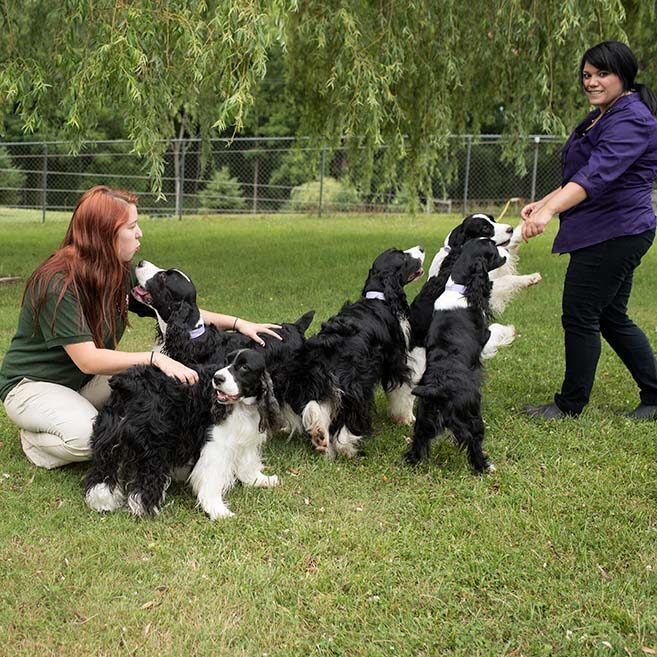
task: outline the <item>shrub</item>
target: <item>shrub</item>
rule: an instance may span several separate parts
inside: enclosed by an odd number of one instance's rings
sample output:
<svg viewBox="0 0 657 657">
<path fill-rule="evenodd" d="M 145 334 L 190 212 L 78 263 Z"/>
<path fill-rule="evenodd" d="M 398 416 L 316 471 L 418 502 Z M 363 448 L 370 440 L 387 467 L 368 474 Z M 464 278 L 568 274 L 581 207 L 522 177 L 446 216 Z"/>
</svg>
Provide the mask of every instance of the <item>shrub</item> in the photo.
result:
<svg viewBox="0 0 657 657">
<path fill-rule="evenodd" d="M 20 169 L 13 166 L 10 154 L 5 146 L 0 146 L 0 205 L 16 205 L 20 202 L 21 196 L 21 189 L 24 188 L 26 180 L 26 174 Z"/>
<path fill-rule="evenodd" d="M 231 176 L 228 167 L 224 166 L 214 172 L 212 177 L 205 188 L 199 194 L 199 204 L 201 208 L 217 210 L 244 210 L 247 206 L 247 202 L 245 198 L 243 189 L 237 178 Z"/>
<path fill-rule="evenodd" d="M 329 211 L 342 211 L 357 210 L 357 205 L 360 201 L 359 195 L 356 189 L 331 177 L 325 177 L 323 181 L 322 198 L 323 209 Z M 289 199 L 283 208 L 287 211 L 301 211 L 310 212 L 319 210 L 320 186 L 320 180 L 315 180 L 304 183 L 293 188 Z"/>
</svg>

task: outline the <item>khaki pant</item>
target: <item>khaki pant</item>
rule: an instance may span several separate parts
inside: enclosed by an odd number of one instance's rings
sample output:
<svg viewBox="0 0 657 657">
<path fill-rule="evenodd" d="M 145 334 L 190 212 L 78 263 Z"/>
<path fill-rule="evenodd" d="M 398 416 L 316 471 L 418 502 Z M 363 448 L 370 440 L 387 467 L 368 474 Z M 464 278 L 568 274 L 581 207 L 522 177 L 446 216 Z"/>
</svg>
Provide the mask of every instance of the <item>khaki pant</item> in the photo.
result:
<svg viewBox="0 0 657 657">
<path fill-rule="evenodd" d="M 91 460 L 90 439 L 94 420 L 98 412 L 109 398 L 111 391 L 108 384 L 108 376 L 97 375 L 78 392 L 58 384 L 24 379 L 8 393 L 4 403 L 7 415 L 20 429 L 21 445 L 26 456 L 34 465 L 50 469 L 74 462 Z"/>
</svg>

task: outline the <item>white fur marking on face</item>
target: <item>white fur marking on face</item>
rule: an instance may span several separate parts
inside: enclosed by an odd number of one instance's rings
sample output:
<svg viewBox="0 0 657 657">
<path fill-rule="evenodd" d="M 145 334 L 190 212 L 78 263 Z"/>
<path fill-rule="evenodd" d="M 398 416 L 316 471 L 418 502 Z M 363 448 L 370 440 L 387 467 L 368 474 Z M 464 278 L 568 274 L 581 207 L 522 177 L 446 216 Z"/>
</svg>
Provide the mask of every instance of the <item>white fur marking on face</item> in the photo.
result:
<svg viewBox="0 0 657 657">
<path fill-rule="evenodd" d="M 155 275 L 159 272 L 164 271 L 148 261 L 142 261 L 141 265 L 136 267 L 135 272 L 137 280 L 140 286 L 145 286 L 148 281 Z"/>
<path fill-rule="evenodd" d="M 221 375 L 225 378 L 224 382 L 216 386 L 217 389 L 226 394 L 233 396 L 239 394 L 239 387 L 229 367 L 225 367 L 215 373 L 215 377 Z"/>
<path fill-rule="evenodd" d="M 423 265 L 425 257 L 425 253 L 418 244 L 417 246 L 411 248 L 404 251 L 406 253 L 419 260 Z"/>
</svg>

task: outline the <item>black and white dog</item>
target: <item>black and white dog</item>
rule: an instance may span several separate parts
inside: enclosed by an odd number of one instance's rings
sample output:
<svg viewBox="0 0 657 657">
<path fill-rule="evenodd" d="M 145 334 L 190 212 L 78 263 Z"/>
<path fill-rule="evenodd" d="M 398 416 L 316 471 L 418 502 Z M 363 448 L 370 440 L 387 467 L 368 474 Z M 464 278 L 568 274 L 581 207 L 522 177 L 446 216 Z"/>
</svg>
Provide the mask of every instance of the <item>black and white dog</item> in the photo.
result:
<svg viewBox="0 0 657 657">
<path fill-rule="evenodd" d="M 219 369 L 215 365 L 199 368 L 199 382 L 191 387 L 182 384 L 153 367 L 137 366 L 111 378 L 112 396 L 96 419 L 91 440 L 93 460 L 85 481 L 85 495 L 88 506 L 98 511 L 113 511 L 127 504 L 129 511 L 138 516 L 149 516 L 158 513 L 163 504 L 166 490 L 172 478 L 188 478 L 202 508 L 213 519 L 233 515 L 222 498 L 237 479 L 245 485 L 268 487 L 278 485 L 278 477 L 262 474 L 261 446 L 269 434 L 279 428 L 281 417 L 263 355 L 249 348 L 231 354 L 229 364 Z"/>
<path fill-rule="evenodd" d="M 480 389 L 483 376 L 481 353 L 489 337 L 488 320 L 490 313 L 491 284 L 488 273 L 504 265 L 506 258 L 491 239 L 480 239 L 467 242 L 453 266 L 444 291 L 434 304 L 434 311 L 426 341 L 426 368 L 419 384 L 413 390 L 413 394 L 419 397 L 418 411 L 412 444 L 406 456 L 409 462 L 415 464 L 428 454 L 431 440 L 446 429 L 451 431 L 458 444 L 466 449 L 473 469 L 478 473 L 494 469 L 483 451 L 484 426 L 481 414 L 481 398 Z"/>
<path fill-rule="evenodd" d="M 423 274 L 424 249 L 417 246 L 405 251 L 394 248 L 387 249 L 375 259 L 365 282 L 360 300 L 346 303 L 337 315 L 324 322 L 319 333 L 307 340 L 304 349 L 305 373 L 296 386 L 296 395 L 292 395 L 290 403 L 296 412 L 301 415 L 304 430 L 309 433 L 315 447 L 332 455 L 337 452 L 346 456 L 355 456 L 357 445 L 362 436 L 371 433 L 371 419 L 375 388 L 380 382 L 386 390 L 411 381 L 407 362 L 409 343 L 408 306 L 404 286 Z"/>
<path fill-rule="evenodd" d="M 221 362 L 228 353 L 238 349 L 251 348 L 264 352 L 267 369 L 273 381 L 276 396 L 290 425 L 298 426 L 299 422 L 286 402 L 289 387 L 299 376 L 299 371 L 303 366 L 302 358 L 306 332 L 314 316 L 314 311 L 308 311 L 293 323 L 283 323 L 275 330 L 282 337 L 281 341 L 267 334 L 261 336 L 265 343 L 265 347 L 256 344 L 249 337 L 233 331 L 224 331 L 212 325 L 205 325 L 198 306 L 196 287 L 188 275 L 178 269 L 163 270 L 147 261 L 141 261 L 136 268 L 136 275 L 139 285 L 131 291 L 135 298 L 155 311 L 159 330 L 159 349 L 167 355 L 187 365 Z"/>
<path fill-rule="evenodd" d="M 496 222 L 492 215 L 478 213 L 469 215 L 446 236 L 443 246 L 434 257 L 429 272 L 429 277 L 410 305 L 411 343 L 411 352 L 409 356 L 409 366 L 412 371 L 413 384 L 418 382 L 425 365 L 424 345 L 431 321 L 435 301 L 443 292 L 453 267 L 465 244 L 474 239 L 487 238 L 493 240 L 496 245 L 505 249 L 506 264 L 488 273 L 492 283 L 490 303 L 491 310 L 496 315 L 502 313 L 508 301 L 520 290 L 541 281 L 540 273 L 517 275 L 518 249 L 521 242 L 521 224 L 514 229 L 511 225 Z M 413 397 L 409 386 L 402 386 L 389 391 L 389 412 L 392 419 L 403 426 L 414 423 Z M 511 344 L 515 336 L 515 326 L 493 323 L 489 325 L 490 336 L 482 353 L 484 359 L 495 356 L 499 348 Z"/>
</svg>

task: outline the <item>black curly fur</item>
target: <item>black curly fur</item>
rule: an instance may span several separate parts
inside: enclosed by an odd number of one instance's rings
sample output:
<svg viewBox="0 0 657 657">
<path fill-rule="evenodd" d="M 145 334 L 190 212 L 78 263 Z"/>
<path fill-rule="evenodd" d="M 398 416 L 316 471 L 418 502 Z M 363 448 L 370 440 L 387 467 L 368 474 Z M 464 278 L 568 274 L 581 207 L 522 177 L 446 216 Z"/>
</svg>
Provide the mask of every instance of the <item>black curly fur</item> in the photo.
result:
<svg viewBox="0 0 657 657">
<path fill-rule="evenodd" d="M 480 355 L 489 335 L 488 325 L 490 292 L 491 288 L 488 272 L 504 264 L 505 259 L 499 255 L 497 248 L 491 240 L 472 240 L 462 248 L 461 253 L 451 270 L 452 282 L 466 287 L 464 294 L 468 307 L 434 311 L 426 341 L 427 361 L 425 372 L 418 386 L 413 389 L 413 394 L 420 397 L 412 445 L 405 456 L 410 463 L 417 464 L 428 454 L 431 440 L 446 429 L 451 430 L 458 444 L 466 449 L 473 469 L 478 473 L 484 472 L 490 465 L 483 449 L 484 427 L 481 415 L 481 398 L 480 391 L 483 375 Z"/>
<path fill-rule="evenodd" d="M 447 244 L 450 250 L 441 265 L 439 273 L 427 280 L 410 305 L 409 319 L 411 327 L 411 347 L 424 346 L 433 313 L 433 307 L 436 300 L 443 292 L 452 270 L 461 253 L 463 246 L 471 240 L 481 238 L 491 238 L 494 234 L 495 230 L 493 225 L 494 219 L 491 215 L 487 215 L 488 221 L 480 214 L 466 216 L 463 221 L 449 233 Z"/>
<path fill-rule="evenodd" d="M 233 412 L 234 406 L 219 403 L 212 384 L 213 376 L 225 363 L 194 366 L 199 375 L 199 382 L 187 387 L 154 367 L 138 365 L 110 378 L 111 397 L 96 418 L 91 439 L 92 463 L 85 480 L 85 494 L 98 484 L 106 484 L 112 492 L 118 485 L 127 497 L 133 495 L 140 499 L 145 515 L 150 515 L 160 507 L 173 470 L 179 467 L 190 466 L 198 460 L 202 448 L 210 438 L 209 429 L 212 425 L 220 425 Z M 260 432 L 269 434 L 281 427 L 280 409 L 273 394 L 273 386 L 261 355 L 258 368 L 254 370 L 260 382 L 256 390 Z M 230 354 L 231 362 L 236 354 Z"/>
<path fill-rule="evenodd" d="M 338 314 L 324 322 L 319 333 L 307 340 L 304 351 L 304 373 L 295 384 L 296 395 L 291 396 L 293 409 L 300 414 L 308 401 L 333 401 L 336 412 L 329 431 L 334 435 L 344 426 L 356 436 L 371 434 L 371 419 L 375 387 L 380 382 L 387 390 L 410 380 L 410 371 L 407 365 L 407 343 L 400 321 L 407 319 L 408 306 L 403 286 L 421 273 L 421 262 L 404 251 L 389 248 L 374 261 L 363 288 L 363 296 L 368 292 L 383 292 L 386 300 L 361 298 L 354 302 L 345 303 Z"/>
</svg>

